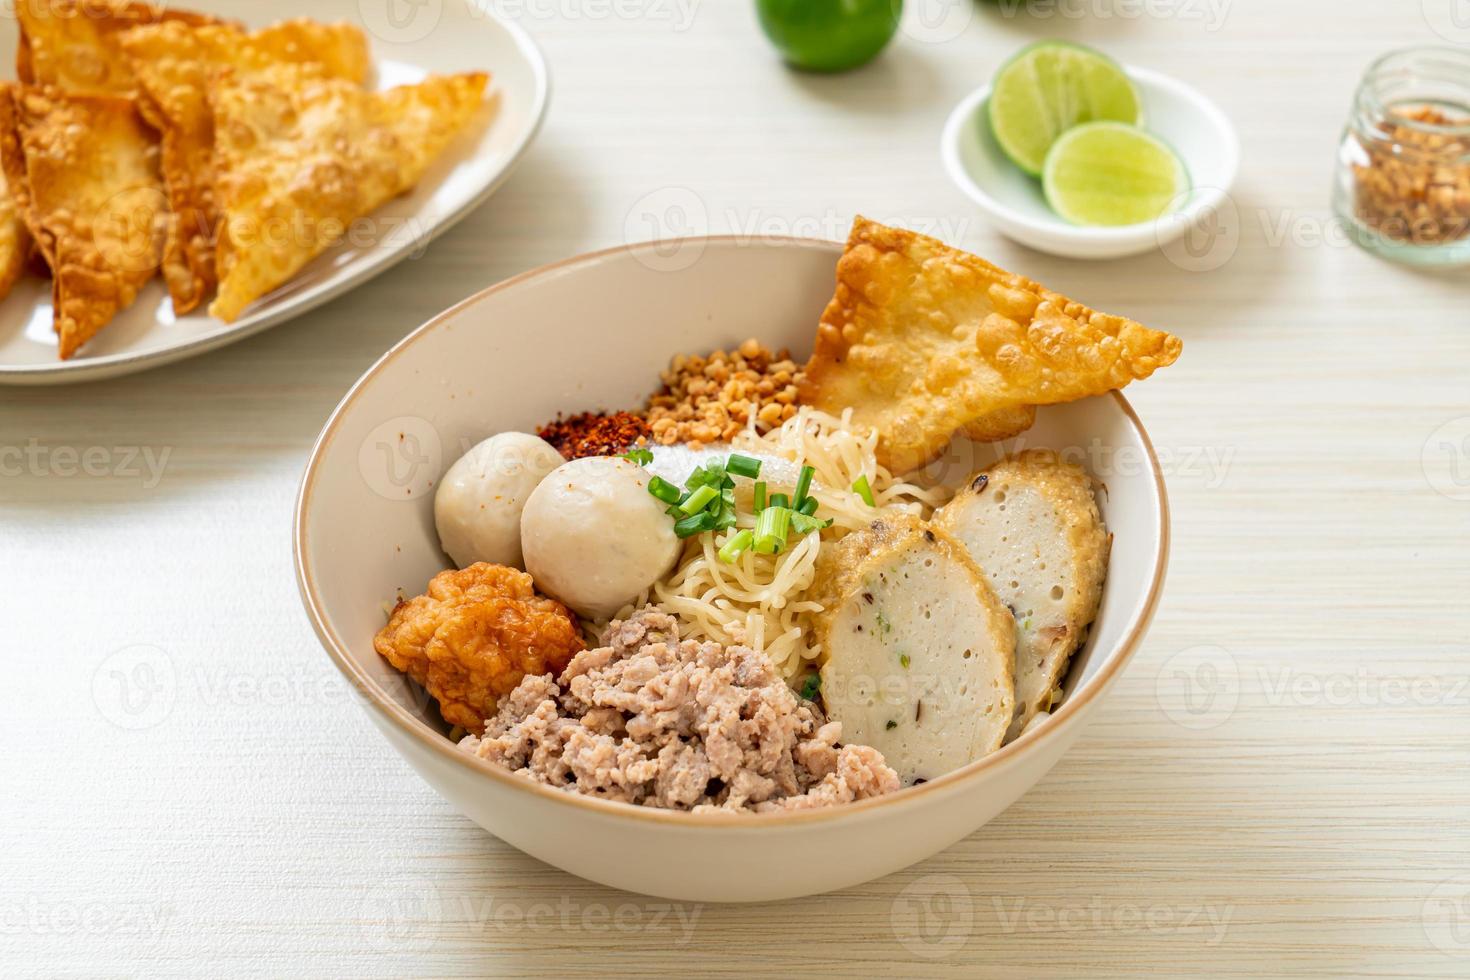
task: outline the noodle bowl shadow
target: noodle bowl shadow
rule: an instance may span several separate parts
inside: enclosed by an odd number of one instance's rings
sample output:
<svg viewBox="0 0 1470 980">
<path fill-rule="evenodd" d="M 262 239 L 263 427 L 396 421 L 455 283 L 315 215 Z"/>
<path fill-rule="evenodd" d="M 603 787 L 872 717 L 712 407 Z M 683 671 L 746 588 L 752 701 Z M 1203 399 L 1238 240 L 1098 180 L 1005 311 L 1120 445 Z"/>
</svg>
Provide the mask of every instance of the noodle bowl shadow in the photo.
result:
<svg viewBox="0 0 1470 980">
<path fill-rule="evenodd" d="M 676 271 L 657 271 L 645 261 L 655 244 L 624 247 L 573 258 L 499 283 L 440 315 L 405 338 L 363 375 L 332 414 L 312 451 L 297 501 L 293 531 L 297 578 L 306 612 L 332 661 L 361 693 L 368 715 L 388 741 L 434 788 L 481 827 L 536 858 L 597 882 L 659 897 L 695 901 L 756 901 L 789 898 L 850 886 L 902 869 L 962 839 L 1011 804 L 1044 775 L 1079 736 L 1141 641 L 1159 601 L 1168 554 L 1168 511 L 1162 475 L 1145 431 L 1125 399 L 1116 394 L 1040 410 L 1036 427 L 1002 447 L 956 445 L 936 464 L 956 480 L 1011 448 L 1049 446 L 1077 461 L 1137 459 L 1143 466 L 1102 466 L 1099 503 L 1114 540 L 1101 611 L 1073 665 L 1053 716 L 1006 747 L 953 773 L 885 797 L 825 809 L 764 814 L 669 812 L 591 798 L 543 786 L 463 752 L 449 740 L 434 708 L 375 653 L 371 642 L 396 594 L 419 594 L 430 577 L 448 565 L 435 535 L 431 492 L 462 447 L 504 430 L 529 431 L 560 413 L 641 405 L 673 354 L 730 348 L 751 336 L 805 358 L 821 311 L 831 294 L 840 245 L 812 240 L 702 239 L 699 261 Z"/>
</svg>

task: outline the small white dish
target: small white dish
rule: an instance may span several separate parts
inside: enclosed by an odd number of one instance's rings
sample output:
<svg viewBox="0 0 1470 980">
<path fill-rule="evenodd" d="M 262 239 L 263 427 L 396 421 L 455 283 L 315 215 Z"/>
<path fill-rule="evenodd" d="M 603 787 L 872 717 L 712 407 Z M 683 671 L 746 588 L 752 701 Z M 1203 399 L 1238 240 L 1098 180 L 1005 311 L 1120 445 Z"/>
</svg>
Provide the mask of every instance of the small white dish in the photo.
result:
<svg viewBox="0 0 1470 980">
<path fill-rule="evenodd" d="M 419 595 L 430 577 L 448 566 L 434 530 L 433 487 L 462 451 L 499 431 L 530 431 L 559 413 L 638 406 L 658 384 L 659 373 L 676 353 L 730 349 L 751 335 L 803 358 L 809 353 L 818 316 L 832 294 L 839 244 L 795 239 L 755 242 L 730 237 L 644 244 L 571 258 L 497 284 L 431 320 L 386 353 L 350 390 L 329 419 L 311 454 L 298 498 L 293 530 L 297 579 L 305 609 L 324 647 L 388 742 L 438 791 L 478 825 L 534 857 L 597 882 L 662 897 L 693 901 L 780 900 L 858 884 L 909 866 L 963 838 L 1014 802 L 1046 773 L 1076 739 L 1139 645 L 1159 599 L 1168 555 L 1168 507 L 1157 458 L 1137 416 L 1118 393 L 1040 410 L 1037 425 L 1004 448 L 1050 447 L 1088 467 L 1107 489 L 1098 501 L 1113 540 L 1101 611 L 1071 666 L 1054 715 L 995 753 L 924 784 L 891 795 L 827 809 L 761 814 L 671 812 L 581 796 L 539 784 L 458 749 L 423 692 L 374 652 L 373 640 L 397 591 Z M 943 458 L 964 476 L 995 457 L 988 445 L 977 456 L 957 449 Z"/>
<path fill-rule="evenodd" d="M 429 74 L 484 70 L 492 75 L 483 117 L 457 138 L 414 191 L 378 209 L 357 234 L 313 261 L 289 282 L 251 306 L 234 324 L 209 317 L 203 308 L 177 319 L 160 278 L 147 285 L 136 301 L 70 360 L 59 362 L 51 322 L 50 280 L 27 274 L 0 304 L 0 384 L 29 385 L 72 383 L 132 373 L 210 351 L 301 315 L 414 255 L 485 200 L 507 178 L 537 132 L 546 112 L 550 88 L 549 68 L 534 42 L 520 27 L 472 4 L 402 4 L 405 17 L 387 13 L 397 6 L 349 0 L 314 0 L 309 9 L 288 0 L 181 0 L 177 5 L 245 22 L 253 28 L 302 15 L 325 22 L 346 21 L 360 25 L 367 33 L 376 70 L 372 84 L 385 88 L 417 81 Z M 15 18 L 0 18 L 0 57 L 13 67 L 18 31 Z"/>
<path fill-rule="evenodd" d="M 986 109 L 991 87 L 987 84 L 966 96 L 950 114 L 941 136 L 941 154 L 947 174 L 1007 237 L 1037 250 L 1068 258 L 1103 259 L 1133 255 L 1164 246 L 1222 206 L 1235 179 L 1239 158 L 1239 142 L 1233 126 L 1223 112 L 1203 94 L 1179 81 L 1144 68 L 1124 68 L 1137 87 L 1144 103 L 1144 128 L 1170 145 L 1182 157 L 1193 185 L 1171 211 L 1152 222 L 1116 227 L 1084 227 L 1070 224 L 1055 213 L 1045 200 L 1039 179 L 1028 176 L 1006 157 L 991 133 Z"/>
</svg>

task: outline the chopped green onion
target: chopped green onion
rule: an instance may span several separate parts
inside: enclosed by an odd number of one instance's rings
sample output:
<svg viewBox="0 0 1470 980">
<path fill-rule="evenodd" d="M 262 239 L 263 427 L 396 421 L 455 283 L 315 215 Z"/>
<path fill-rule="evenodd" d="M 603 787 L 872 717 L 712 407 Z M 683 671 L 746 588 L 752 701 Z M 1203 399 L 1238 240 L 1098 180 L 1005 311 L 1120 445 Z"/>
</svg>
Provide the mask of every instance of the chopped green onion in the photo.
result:
<svg viewBox="0 0 1470 980">
<path fill-rule="evenodd" d="M 728 472 L 736 475 L 753 479 L 758 476 L 761 468 L 761 460 L 737 454 L 731 454 L 726 461 L 725 467 Z"/>
<path fill-rule="evenodd" d="M 713 487 L 706 485 L 694 490 L 687 499 L 680 504 L 679 508 L 685 515 L 692 515 L 704 510 L 708 504 L 719 496 L 720 492 Z"/>
<path fill-rule="evenodd" d="M 674 526 L 675 533 L 681 539 L 690 537 L 697 534 L 714 529 L 714 521 L 715 515 L 707 511 L 701 511 L 677 521 Z"/>
<path fill-rule="evenodd" d="M 703 486 L 709 486 L 719 490 L 727 479 L 723 462 L 712 462 L 694 470 L 686 481 L 685 485 L 687 489 L 693 491 Z"/>
<path fill-rule="evenodd" d="M 753 544 L 755 535 L 751 529 L 744 529 L 731 536 L 718 551 L 718 556 L 724 563 L 734 563 Z"/>
<path fill-rule="evenodd" d="M 645 466 L 653 462 L 653 454 L 649 449 L 641 447 L 633 447 L 623 454 L 623 458 L 631 461 L 641 466 Z"/>
<path fill-rule="evenodd" d="M 652 476 L 647 488 L 650 494 L 662 501 L 669 504 L 675 504 L 679 503 L 683 495 L 679 488 L 673 484 L 657 476 Z"/>
<path fill-rule="evenodd" d="M 792 528 L 800 536 L 824 529 L 832 524 L 831 519 L 823 520 L 796 512 L 792 512 Z"/>
<path fill-rule="evenodd" d="M 800 692 L 800 696 L 804 699 L 810 701 L 814 701 L 821 688 L 821 675 L 816 673 L 807 675 Z"/>
<path fill-rule="evenodd" d="M 911 663 L 911 657 L 907 654 L 900 654 L 899 659 L 901 666 L 906 669 L 910 667 Z"/>
<path fill-rule="evenodd" d="M 856 493 L 871 507 L 877 507 L 873 493 L 866 475 L 861 475 L 852 485 L 852 490 Z"/>
<path fill-rule="evenodd" d="M 769 554 L 779 553 L 785 546 L 790 526 L 792 511 L 784 507 L 771 506 L 760 513 L 755 530 L 755 540 L 754 544 L 756 551 Z"/>
<path fill-rule="evenodd" d="M 797 510 L 801 514 L 809 517 L 815 515 L 819 505 L 818 499 L 810 496 L 803 500 Z"/>
<path fill-rule="evenodd" d="M 814 467 L 807 465 L 803 465 L 800 471 L 793 498 L 798 509 L 803 504 L 808 495 L 814 475 Z"/>
<path fill-rule="evenodd" d="M 771 494 L 769 505 L 770 508 L 778 508 L 785 509 L 790 508 L 790 501 L 787 495 L 783 493 Z"/>
<path fill-rule="evenodd" d="M 757 481 L 754 486 L 754 502 L 753 500 L 754 511 L 758 514 L 767 508 L 767 484 L 763 481 Z"/>
</svg>

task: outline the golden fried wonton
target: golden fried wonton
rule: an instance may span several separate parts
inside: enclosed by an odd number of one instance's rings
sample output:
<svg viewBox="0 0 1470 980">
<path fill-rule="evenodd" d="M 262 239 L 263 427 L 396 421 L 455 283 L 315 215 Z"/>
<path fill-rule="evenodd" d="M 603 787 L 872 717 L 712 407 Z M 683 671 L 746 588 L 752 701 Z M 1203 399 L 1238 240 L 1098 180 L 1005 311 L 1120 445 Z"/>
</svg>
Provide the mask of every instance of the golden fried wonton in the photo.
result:
<svg viewBox="0 0 1470 980">
<path fill-rule="evenodd" d="M 372 93 L 340 79 L 327 78 L 305 66 L 279 65 L 258 73 L 223 72 L 209 93 L 216 131 L 217 205 L 222 216 L 217 253 L 219 292 L 209 313 L 231 323 L 247 305 L 292 278 L 306 263 L 352 231 L 354 222 L 416 185 L 432 162 L 483 105 L 488 76 L 482 73 L 431 77 L 420 83 Z"/>
<path fill-rule="evenodd" d="M 348 24 L 322 24 L 302 19 L 282 22 L 251 34 L 229 25 L 193 27 L 176 20 L 138 28 L 121 35 L 121 44 L 130 58 L 141 89 L 141 108 L 148 121 L 162 133 L 162 165 L 171 205 L 162 267 L 176 314 L 183 315 L 198 307 L 216 283 L 214 246 L 219 215 L 215 206 L 214 123 L 206 93 L 220 68 L 231 67 L 241 76 L 284 63 L 314 63 L 324 74 L 360 84 L 368 77 L 370 65 L 367 42 L 362 30 Z"/>
<path fill-rule="evenodd" d="M 12 194 L 53 275 L 53 320 L 62 360 L 69 358 L 121 310 L 133 302 L 139 290 L 158 272 L 165 202 L 160 179 L 156 138 L 128 98 L 66 94 L 55 88 L 11 86 L 0 101 L 0 158 Z"/>
<path fill-rule="evenodd" d="M 858 217 L 838 265 L 836 293 L 823 314 L 799 399 L 834 415 L 852 406 L 855 421 L 873 426 L 879 432 L 878 460 L 895 473 L 907 472 L 933 459 L 956 433 L 968 427 L 980 433 L 1008 429 L 1025 420 L 1024 407 L 1067 402 L 1117 389 L 1176 361 L 1182 346 L 1179 339 L 1123 318 L 1100 313 L 937 240 Z"/>
<path fill-rule="evenodd" d="M 0 300 L 7 296 L 23 272 L 31 249 L 31 240 L 21 216 L 16 202 L 5 180 L 0 175 Z M 9 93 L 0 93 L 0 100 L 8 101 Z"/>
<path fill-rule="evenodd" d="M 133 0 L 16 0 L 16 14 L 21 27 L 17 58 L 17 78 L 25 84 L 52 85 L 73 93 L 132 95 L 137 85 L 130 64 L 119 43 L 119 33 L 141 25 L 172 21 L 195 25 L 223 23 L 210 15 L 164 8 Z"/>
</svg>

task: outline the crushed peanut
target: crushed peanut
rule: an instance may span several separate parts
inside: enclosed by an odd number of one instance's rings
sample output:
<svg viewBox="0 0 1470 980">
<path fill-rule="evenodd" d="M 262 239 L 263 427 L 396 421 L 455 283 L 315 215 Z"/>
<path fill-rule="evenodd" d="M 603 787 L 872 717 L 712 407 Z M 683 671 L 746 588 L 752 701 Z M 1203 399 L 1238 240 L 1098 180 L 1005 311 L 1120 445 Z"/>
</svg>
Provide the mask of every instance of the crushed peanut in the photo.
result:
<svg viewBox="0 0 1470 980">
<path fill-rule="evenodd" d="M 1470 235 L 1470 142 L 1452 133 L 1435 133 L 1412 125 L 1455 126 L 1464 124 L 1429 106 L 1399 111 L 1384 125 L 1387 138 L 1366 143 L 1368 162 L 1354 166 L 1357 217 L 1387 239 L 1420 244 L 1451 242 Z"/>
<path fill-rule="evenodd" d="M 797 388 L 803 373 L 785 349 L 775 352 L 751 338 L 731 352 L 717 351 L 707 357 L 679 355 L 661 376 L 664 388 L 650 398 L 647 416 L 655 442 L 665 445 L 684 442 L 697 448 L 706 444 L 729 441 L 754 420 L 757 433 L 769 431 L 796 414 Z"/>
</svg>

